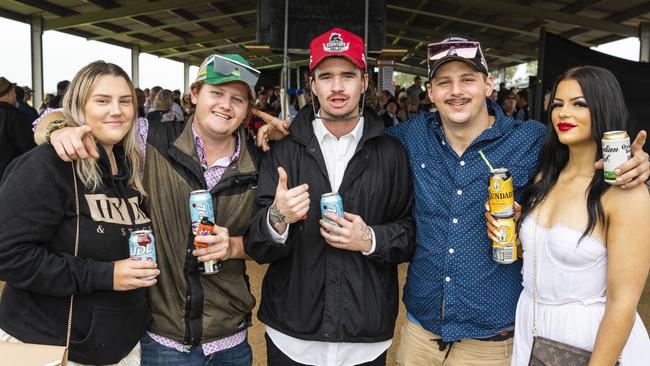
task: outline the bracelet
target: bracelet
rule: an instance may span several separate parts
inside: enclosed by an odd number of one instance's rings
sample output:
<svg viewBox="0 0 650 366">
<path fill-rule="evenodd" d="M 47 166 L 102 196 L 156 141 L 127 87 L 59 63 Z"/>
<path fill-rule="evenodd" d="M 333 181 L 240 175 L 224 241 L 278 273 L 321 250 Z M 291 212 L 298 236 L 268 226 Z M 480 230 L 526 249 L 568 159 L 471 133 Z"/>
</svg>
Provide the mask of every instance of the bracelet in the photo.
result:
<svg viewBox="0 0 650 366">
<path fill-rule="evenodd" d="M 55 131 L 61 129 L 65 127 L 68 127 L 67 121 L 62 119 L 58 119 L 53 121 L 48 125 L 45 133 L 44 138 L 47 143 L 50 143 L 51 134 Z"/>
</svg>

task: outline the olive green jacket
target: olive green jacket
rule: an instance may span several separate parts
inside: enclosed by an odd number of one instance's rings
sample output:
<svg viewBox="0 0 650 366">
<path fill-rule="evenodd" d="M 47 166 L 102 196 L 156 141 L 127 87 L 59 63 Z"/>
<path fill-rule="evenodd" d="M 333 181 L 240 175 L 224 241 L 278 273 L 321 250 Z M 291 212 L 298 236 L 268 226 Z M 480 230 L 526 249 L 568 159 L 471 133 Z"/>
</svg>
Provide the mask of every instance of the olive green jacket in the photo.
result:
<svg viewBox="0 0 650 366">
<path fill-rule="evenodd" d="M 148 196 L 147 202 L 154 229 L 158 266 L 160 273 L 157 284 L 148 291 L 153 321 L 149 331 L 180 342 L 189 347 L 233 335 L 250 325 L 255 300 L 251 293 L 244 260 L 234 259 L 224 261 L 222 269 L 216 274 L 203 276 L 199 273 L 196 257 L 191 253 L 193 249 L 193 236 L 190 223 L 189 200 L 191 191 L 207 188 L 197 153 L 192 128 L 193 115 L 183 124 L 150 124 L 147 138 L 144 183 Z M 247 232 L 254 207 L 257 184 L 259 153 L 242 127 L 239 132 L 242 139 L 239 158 L 228 167 L 219 182 L 211 191 L 217 225 L 228 228 L 230 236 L 243 236 Z"/>
</svg>

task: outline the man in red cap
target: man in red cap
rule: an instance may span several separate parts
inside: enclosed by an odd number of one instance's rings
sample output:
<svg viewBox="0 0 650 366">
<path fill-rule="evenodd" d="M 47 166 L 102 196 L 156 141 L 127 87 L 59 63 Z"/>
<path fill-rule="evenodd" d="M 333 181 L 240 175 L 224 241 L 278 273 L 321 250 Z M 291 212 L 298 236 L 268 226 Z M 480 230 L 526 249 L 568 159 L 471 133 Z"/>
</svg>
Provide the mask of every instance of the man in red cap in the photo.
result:
<svg viewBox="0 0 650 366">
<path fill-rule="evenodd" d="M 372 110 L 363 110 L 362 98 L 368 86 L 363 40 L 354 34 L 335 28 L 315 38 L 310 45 L 311 88 L 314 98 L 313 108 L 303 108 L 291 124 L 289 136 L 276 144 L 263 160 L 258 181 L 258 209 L 251 223 L 250 232 L 245 241 L 245 251 L 259 263 L 271 263 L 263 282 L 259 319 L 266 324 L 268 365 L 386 365 L 386 351 L 391 343 L 398 306 L 397 264 L 410 260 L 414 250 L 413 191 L 408 159 L 402 146 L 385 134 L 382 120 Z M 322 194 L 338 191 L 342 204 L 341 217 L 329 213 L 322 217 L 319 203 Z"/>
</svg>

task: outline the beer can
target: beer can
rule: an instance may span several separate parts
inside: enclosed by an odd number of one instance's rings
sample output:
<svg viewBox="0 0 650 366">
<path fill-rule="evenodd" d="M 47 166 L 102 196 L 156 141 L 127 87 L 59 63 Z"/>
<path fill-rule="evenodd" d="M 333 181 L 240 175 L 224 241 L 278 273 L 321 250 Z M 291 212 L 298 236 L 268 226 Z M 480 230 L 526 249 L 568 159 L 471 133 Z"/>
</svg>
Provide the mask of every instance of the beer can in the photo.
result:
<svg viewBox="0 0 650 366">
<path fill-rule="evenodd" d="M 129 240 L 130 260 L 146 261 L 151 261 L 156 262 L 155 240 L 151 230 L 139 230 L 131 233 Z M 155 276 L 143 278 L 149 280 L 155 278 Z"/>
<path fill-rule="evenodd" d="M 203 217 L 195 233 L 194 245 L 195 249 L 204 248 L 208 246 L 204 243 L 196 241 L 196 236 L 205 236 L 212 235 L 212 231 L 214 227 L 214 223 L 210 221 L 207 217 Z M 199 261 L 198 263 L 199 273 L 206 275 L 218 273 L 222 266 L 222 262 L 218 260 L 208 260 L 210 261 L 203 262 Z"/>
<path fill-rule="evenodd" d="M 208 190 L 197 190 L 191 192 L 189 200 L 189 205 L 191 220 L 191 232 L 195 235 L 202 218 L 207 217 L 211 222 L 215 222 L 212 198 Z"/>
<path fill-rule="evenodd" d="M 493 260 L 501 264 L 510 264 L 517 260 L 516 235 L 516 229 L 514 219 L 512 218 L 496 218 L 497 221 L 500 226 L 499 233 L 497 240 L 492 242 L 492 252 Z"/>
<path fill-rule="evenodd" d="M 325 215 L 327 213 L 331 213 L 337 216 L 342 217 L 344 216 L 343 205 L 342 200 L 339 194 L 335 192 L 331 193 L 326 193 L 321 196 L 320 205 L 322 217 L 324 221 L 334 225 L 338 225 L 338 224 L 326 218 Z"/>
<path fill-rule="evenodd" d="M 497 218 L 506 218 L 514 216 L 514 198 L 512 177 L 508 168 L 497 168 L 490 173 L 489 186 L 489 203 L 491 215 Z"/>
<path fill-rule="evenodd" d="M 616 184 L 616 179 L 618 176 L 614 170 L 631 158 L 631 150 L 629 137 L 626 131 L 608 131 L 610 132 L 605 132 L 602 141 L 602 149 L 604 164 L 604 176 L 605 182 L 612 184 Z"/>
</svg>

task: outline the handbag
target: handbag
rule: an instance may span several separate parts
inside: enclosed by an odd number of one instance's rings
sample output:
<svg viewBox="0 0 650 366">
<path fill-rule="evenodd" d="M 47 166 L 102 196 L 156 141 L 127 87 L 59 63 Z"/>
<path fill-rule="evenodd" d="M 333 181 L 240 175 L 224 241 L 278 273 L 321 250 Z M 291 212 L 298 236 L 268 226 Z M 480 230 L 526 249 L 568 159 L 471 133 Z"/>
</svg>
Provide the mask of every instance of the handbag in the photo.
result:
<svg viewBox="0 0 650 366">
<path fill-rule="evenodd" d="M 537 235 L 537 227 L 539 224 L 539 214 L 542 209 L 539 205 L 535 220 L 535 228 L 533 238 L 534 261 L 533 278 L 534 283 L 533 322 L 533 327 L 532 331 L 533 337 L 533 341 L 529 363 L 529 366 L 563 366 L 567 365 L 576 366 L 587 366 L 591 357 L 591 352 L 568 344 L 543 337 L 537 335 L 537 304 L 538 300 L 537 277 L 538 268 L 536 239 Z M 615 365 L 619 365 L 618 360 Z"/>
<path fill-rule="evenodd" d="M 72 321 L 72 313 L 74 298 L 71 294 L 70 298 L 67 327 L 66 342 L 66 346 L 59 346 L 24 343 L 0 342 L 0 366 L 13 366 L 17 365 L 26 366 L 66 366 L 70 341 Z M 75 256 L 78 256 L 79 242 L 79 220 L 80 214 L 78 188 L 74 163 L 71 163 L 75 195 L 76 223 L 75 246 Z"/>
</svg>

